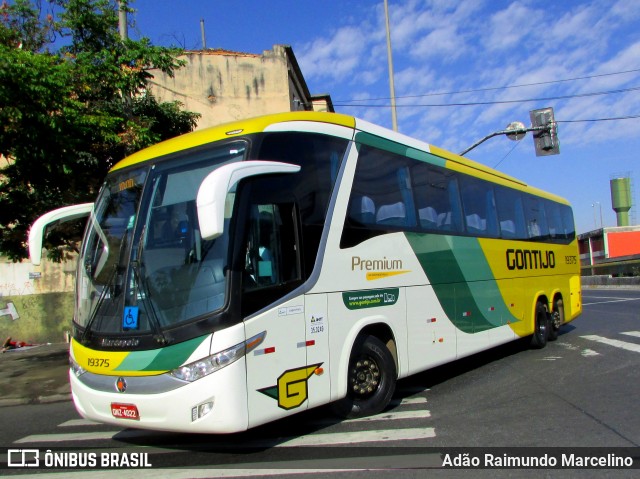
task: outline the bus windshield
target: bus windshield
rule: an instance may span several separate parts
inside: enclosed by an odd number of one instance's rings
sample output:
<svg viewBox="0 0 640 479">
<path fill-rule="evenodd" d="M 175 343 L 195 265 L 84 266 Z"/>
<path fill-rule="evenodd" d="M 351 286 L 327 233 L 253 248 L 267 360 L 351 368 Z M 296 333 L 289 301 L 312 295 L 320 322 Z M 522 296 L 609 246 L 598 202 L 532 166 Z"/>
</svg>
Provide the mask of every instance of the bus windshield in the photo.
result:
<svg viewBox="0 0 640 479">
<path fill-rule="evenodd" d="M 83 335 L 135 335 L 152 333 L 162 337 L 162 331 L 220 309 L 225 303 L 228 230 L 215 240 L 204 241 L 200 235 L 195 201 L 198 189 L 204 178 L 219 166 L 245 159 L 246 143 L 236 141 L 216 148 L 184 155 L 157 163 L 153 166 L 113 173 L 107 179 L 88 223 L 78 268 L 76 324 L 84 329 Z M 225 205 L 225 222 L 230 217 L 234 196 L 231 190 Z"/>
</svg>

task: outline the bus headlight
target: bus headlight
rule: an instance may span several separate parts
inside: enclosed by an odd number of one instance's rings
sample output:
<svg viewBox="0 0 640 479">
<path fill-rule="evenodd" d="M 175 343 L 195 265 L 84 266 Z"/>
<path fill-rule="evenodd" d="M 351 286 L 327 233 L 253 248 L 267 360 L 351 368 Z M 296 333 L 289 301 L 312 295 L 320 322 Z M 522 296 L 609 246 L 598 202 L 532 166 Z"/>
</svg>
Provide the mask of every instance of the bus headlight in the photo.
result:
<svg viewBox="0 0 640 479">
<path fill-rule="evenodd" d="M 85 369 L 70 356 L 69 357 L 70 369 L 76 377 L 80 377 L 82 375 L 87 372 Z"/>
<path fill-rule="evenodd" d="M 182 366 L 170 372 L 170 374 L 179 379 L 190 382 L 195 381 L 229 365 L 241 358 L 260 344 L 264 339 L 266 335 L 266 330 L 249 339 L 222 351 L 213 354 L 207 357 Z"/>
</svg>

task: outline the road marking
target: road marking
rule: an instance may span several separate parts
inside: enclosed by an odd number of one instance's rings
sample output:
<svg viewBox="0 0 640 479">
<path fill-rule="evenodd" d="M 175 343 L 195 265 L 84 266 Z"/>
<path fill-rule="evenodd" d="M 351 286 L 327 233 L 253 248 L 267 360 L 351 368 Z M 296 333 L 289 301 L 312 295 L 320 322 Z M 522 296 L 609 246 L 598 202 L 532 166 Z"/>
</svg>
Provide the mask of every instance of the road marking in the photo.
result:
<svg viewBox="0 0 640 479">
<path fill-rule="evenodd" d="M 574 351 L 579 349 L 579 347 L 572 344 L 560 341 L 559 340 L 556 344 L 559 346 L 566 348 L 566 349 Z"/>
<path fill-rule="evenodd" d="M 590 349 L 585 349 L 581 351 L 581 355 L 587 357 L 591 357 L 600 355 L 600 353 Z"/>
<path fill-rule="evenodd" d="M 337 445 L 382 442 L 384 447 L 390 447 L 389 441 L 400 441 L 426 439 L 435 437 L 435 432 L 434 428 L 410 428 L 408 429 L 390 429 L 321 434 L 306 435 L 289 438 L 286 438 L 275 443 L 273 439 L 249 441 L 242 444 L 247 444 L 254 447 L 289 447 L 312 446 L 326 446 Z"/>
<path fill-rule="evenodd" d="M 583 302 L 583 306 L 612 303 L 621 302 L 636 301 L 640 300 L 640 298 L 625 298 L 619 299 L 621 298 L 617 299 L 613 299 L 606 301 L 587 302 Z"/>
<path fill-rule="evenodd" d="M 423 404 L 427 403 L 427 398 L 425 397 L 407 397 L 409 398 L 396 399 L 392 400 L 390 404 L 395 406 L 402 405 L 406 405 Z"/>
<path fill-rule="evenodd" d="M 118 431 L 96 431 L 94 432 L 68 433 L 60 434 L 41 434 L 31 435 L 15 441 L 16 444 L 39 442 L 52 442 L 75 441 L 86 441 L 110 439 L 115 435 L 118 434 Z"/>
<path fill-rule="evenodd" d="M 350 419 L 341 422 L 365 422 L 376 421 L 391 420 L 414 419 L 419 419 L 432 417 L 429 410 L 417 410 L 415 411 L 392 411 L 385 413 L 381 413 L 373 416 L 369 416 L 360 418 Z"/>
<path fill-rule="evenodd" d="M 88 426 L 97 426 L 101 425 L 101 423 L 93 421 L 86 419 L 73 419 L 75 420 L 70 420 L 65 422 L 58 425 L 58 427 L 67 427 Z"/>
<path fill-rule="evenodd" d="M 623 341 L 612 339 L 607 338 L 596 335 L 588 335 L 580 337 L 582 338 L 598 342 L 604 344 L 630 351 L 636 352 L 640 353 L 640 345 Z"/>
<path fill-rule="evenodd" d="M 630 331 L 628 332 L 622 332 L 621 334 L 630 336 L 635 337 L 640 337 L 640 331 Z"/>
</svg>

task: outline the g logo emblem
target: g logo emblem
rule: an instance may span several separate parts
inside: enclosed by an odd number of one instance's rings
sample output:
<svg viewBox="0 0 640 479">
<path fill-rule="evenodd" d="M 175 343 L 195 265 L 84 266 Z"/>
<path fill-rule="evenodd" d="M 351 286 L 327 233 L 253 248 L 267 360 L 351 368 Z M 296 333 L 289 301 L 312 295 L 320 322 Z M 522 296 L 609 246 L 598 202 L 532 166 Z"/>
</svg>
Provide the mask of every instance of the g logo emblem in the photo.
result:
<svg viewBox="0 0 640 479">
<path fill-rule="evenodd" d="M 308 397 L 308 380 L 314 373 L 321 374 L 319 370 L 321 363 L 285 371 L 278 379 L 277 385 L 257 390 L 260 392 L 278 401 L 278 406 L 283 409 L 288 410 L 299 407 Z"/>
</svg>

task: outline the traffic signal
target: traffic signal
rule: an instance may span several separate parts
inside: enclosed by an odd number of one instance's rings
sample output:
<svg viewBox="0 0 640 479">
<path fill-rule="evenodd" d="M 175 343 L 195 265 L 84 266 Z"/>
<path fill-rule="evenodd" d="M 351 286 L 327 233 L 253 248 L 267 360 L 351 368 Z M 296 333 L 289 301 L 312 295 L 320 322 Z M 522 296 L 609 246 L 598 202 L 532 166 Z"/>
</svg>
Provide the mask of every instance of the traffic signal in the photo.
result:
<svg viewBox="0 0 640 479">
<path fill-rule="evenodd" d="M 530 111 L 531 122 L 534 129 L 533 134 L 536 156 L 545 156 L 559 154 L 559 144 L 557 132 L 557 125 L 554 119 L 553 108 L 544 108 Z"/>
</svg>

